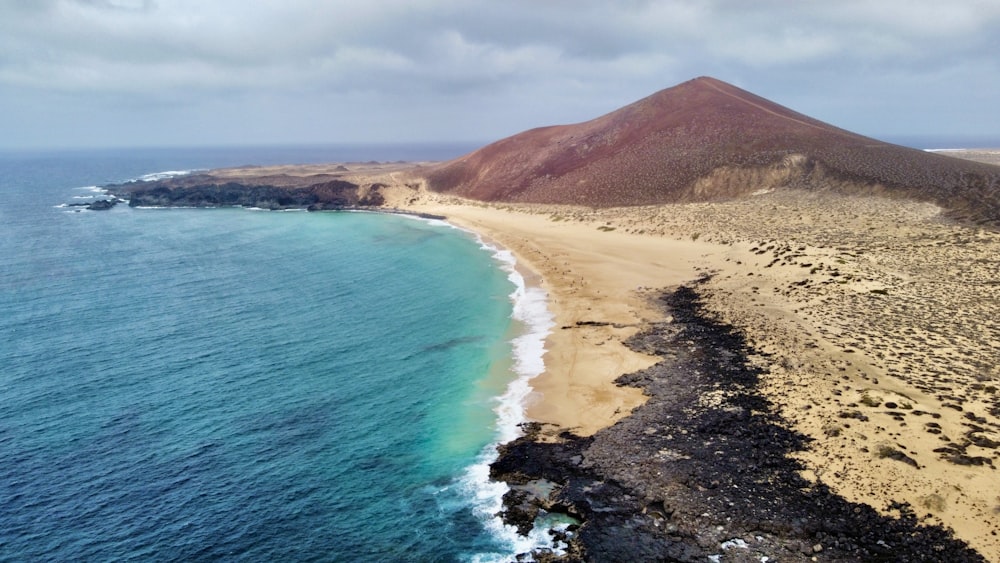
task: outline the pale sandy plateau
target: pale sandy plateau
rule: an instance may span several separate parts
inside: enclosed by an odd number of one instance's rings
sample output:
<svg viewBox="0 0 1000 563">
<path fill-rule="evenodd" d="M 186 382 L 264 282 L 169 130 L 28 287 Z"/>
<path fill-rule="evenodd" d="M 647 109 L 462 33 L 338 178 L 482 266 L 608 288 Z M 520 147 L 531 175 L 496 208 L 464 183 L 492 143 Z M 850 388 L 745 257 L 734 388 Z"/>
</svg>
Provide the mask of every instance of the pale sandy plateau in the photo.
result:
<svg viewBox="0 0 1000 563">
<path fill-rule="evenodd" d="M 1000 165 L 1000 149 L 939 149 L 932 151 L 942 155 L 951 156 L 983 163 L 996 165 Z"/>
</svg>

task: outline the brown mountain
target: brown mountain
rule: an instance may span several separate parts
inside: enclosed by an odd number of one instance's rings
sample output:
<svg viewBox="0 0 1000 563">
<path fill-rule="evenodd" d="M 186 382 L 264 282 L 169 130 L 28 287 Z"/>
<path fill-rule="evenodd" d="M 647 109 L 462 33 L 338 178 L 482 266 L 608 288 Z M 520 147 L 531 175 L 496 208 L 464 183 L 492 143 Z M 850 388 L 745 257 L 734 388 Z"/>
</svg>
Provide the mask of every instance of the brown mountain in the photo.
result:
<svg viewBox="0 0 1000 563">
<path fill-rule="evenodd" d="M 761 189 L 787 187 L 854 193 L 874 193 L 936 202 L 959 217 L 984 222 L 1000 222 L 1000 167 L 963 160 L 886 143 L 831 126 L 721 81 L 705 76 L 656 93 L 602 117 L 584 123 L 533 129 L 499 141 L 428 171 L 430 189 L 480 200 L 572 204 L 600 207 L 717 200 L 742 196 Z"/>
</svg>

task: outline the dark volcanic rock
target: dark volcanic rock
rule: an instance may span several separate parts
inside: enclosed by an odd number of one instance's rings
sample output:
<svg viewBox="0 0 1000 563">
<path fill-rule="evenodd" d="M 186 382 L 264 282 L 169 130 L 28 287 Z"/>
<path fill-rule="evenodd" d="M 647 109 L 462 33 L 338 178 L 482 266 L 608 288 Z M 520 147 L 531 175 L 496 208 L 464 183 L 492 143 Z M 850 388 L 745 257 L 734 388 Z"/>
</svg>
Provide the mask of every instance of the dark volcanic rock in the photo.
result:
<svg viewBox="0 0 1000 563">
<path fill-rule="evenodd" d="M 97 200 L 87 205 L 87 209 L 92 210 L 108 210 L 112 208 L 120 201 L 116 198 L 112 198 L 110 199 L 105 199 Z"/>
<path fill-rule="evenodd" d="M 182 182 L 170 181 L 128 184 L 114 187 L 126 193 L 131 206 L 170 207 L 213 207 L 232 206 L 255 207 L 266 209 L 278 209 L 301 208 L 312 210 L 330 210 L 378 206 L 384 204 L 384 199 L 377 190 L 363 191 L 358 185 L 340 180 L 332 180 L 305 186 L 278 186 L 230 181 L 221 183 L 213 181 L 211 177 L 202 175 L 200 183 L 193 183 L 189 177 Z"/>
<path fill-rule="evenodd" d="M 721 555 L 723 561 L 760 561 L 762 557 L 783 561 L 951 561 L 984 561 L 978 554 L 943 528 L 923 524 L 906 504 L 889 507 L 898 517 L 883 516 L 867 505 L 848 502 L 820 484 L 809 483 L 798 474 L 803 467 L 788 454 L 806 448 L 808 438 L 789 430 L 757 387 L 761 361 L 751 362 L 756 353 L 733 328 L 710 319 L 701 307 L 696 286 L 685 286 L 663 296 L 663 305 L 675 321 L 657 324 L 628 340 L 631 348 L 660 355 L 663 360 L 648 369 L 621 377 L 619 384 L 641 387 L 651 399 L 615 425 L 585 439 L 565 433 L 559 443 L 536 442 L 538 427 L 530 425 L 526 436 L 500 448 L 500 458 L 490 467 L 493 478 L 507 480 L 517 492 L 507 497 L 505 517 L 522 530 L 533 516 L 530 506 L 570 514 L 582 521 L 566 560 L 609 561 L 705 561 L 709 555 Z M 525 485 L 541 481 L 551 484 L 531 499 Z"/>
<path fill-rule="evenodd" d="M 113 196 L 109 199 L 101 199 L 86 203 L 72 203 L 68 204 L 68 207 L 73 207 L 96 211 L 109 210 L 116 206 L 121 200 Z"/>
</svg>

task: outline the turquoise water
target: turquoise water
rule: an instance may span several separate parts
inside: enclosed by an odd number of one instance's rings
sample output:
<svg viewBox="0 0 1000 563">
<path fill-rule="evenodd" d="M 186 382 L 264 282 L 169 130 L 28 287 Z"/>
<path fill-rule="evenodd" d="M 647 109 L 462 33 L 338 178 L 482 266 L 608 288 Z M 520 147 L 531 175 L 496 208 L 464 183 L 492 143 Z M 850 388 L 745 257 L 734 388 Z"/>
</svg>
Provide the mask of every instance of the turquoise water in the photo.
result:
<svg viewBox="0 0 1000 563">
<path fill-rule="evenodd" d="M 0 458 L 0 560 L 502 560 L 525 547 L 492 517 L 504 487 L 487 482 L 485 470 L 496 441 L 514 436 L 527 376 L 540 369 L 541 338 L 547 329 L 543 297 L 525 290 L 506 255 L 447 225 L 397 216 L 356 213 L 261 212 L 238 209 L 132 209 L 121 206 L 107 212 L 75 212 L 58 204 L 95 195 L 94 184 L 123 181 L 149 172 L 295 159 L 289 154 L 189 151 L 136 151 L 128 153 L 7 154 L 0 159 Z M 326 153 L 297 160 L 339 160 Z"/>
</svg>

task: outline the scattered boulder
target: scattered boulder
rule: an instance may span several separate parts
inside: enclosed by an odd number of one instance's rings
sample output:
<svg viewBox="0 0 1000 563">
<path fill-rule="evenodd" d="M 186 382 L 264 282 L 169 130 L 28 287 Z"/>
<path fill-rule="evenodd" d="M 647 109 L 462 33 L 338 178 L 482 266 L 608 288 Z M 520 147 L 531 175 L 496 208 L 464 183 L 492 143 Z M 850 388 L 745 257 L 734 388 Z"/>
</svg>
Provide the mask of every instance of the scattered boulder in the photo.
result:
<svg viewBox="0 0 1000 563">
<path fill-rule="evenodd" d="M 96 211 L 107 210 L 111 209 L 117 205 L 119 201 L 117 198 L 111 198 L 109 199 L 103 199 L 97 200 L 87 205 L 88 210 Z"/>
</svg>

